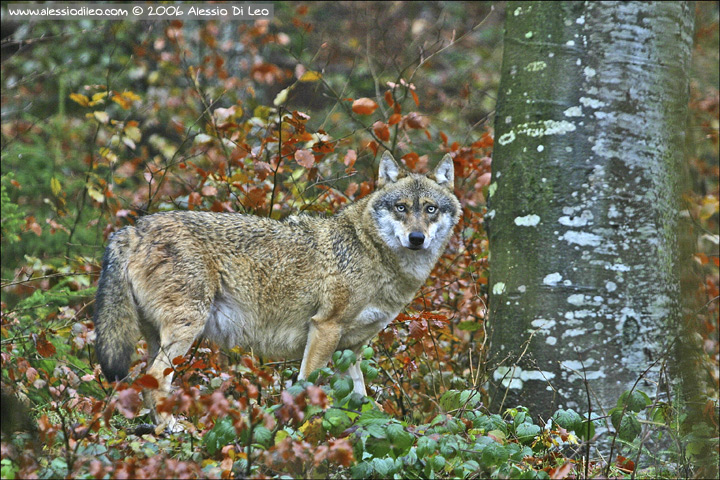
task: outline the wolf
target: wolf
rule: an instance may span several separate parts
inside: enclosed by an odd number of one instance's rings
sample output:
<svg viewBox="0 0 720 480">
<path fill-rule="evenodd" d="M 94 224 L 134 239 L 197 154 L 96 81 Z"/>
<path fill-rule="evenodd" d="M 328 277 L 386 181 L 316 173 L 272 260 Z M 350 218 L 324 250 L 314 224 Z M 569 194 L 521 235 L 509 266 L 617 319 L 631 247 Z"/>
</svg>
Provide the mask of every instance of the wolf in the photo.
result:
<svg viewBox="0 0 720 480">
<path fill-rule="evenodd" d="M 384 153 L 379 164 L 377 190 L 329 217 L 295 215 L 282 221 L 244 214 L 183 211 L 165 212 L 144 216 L 113 234 L 105 251 L 96 297 L 95 324 L 97 357 L 106 378 L 112 382 L 126 378 L 137 341 L 144 336 L 149 348 L 148 373 L 157 379 L 160 388 L 144 393 L 157 424 L 172 428 L 172 415 L 158 414 L 152 406 L 170 393 L 173 359 L 186 354 L 195 340 L 204 337 L 228 349 L 238 345 L 261 356 L 301 360 L 298 379 L 306 379 L 314 370 L 325 366 L 336 349 L 359 351 L 410 303 L 445 249 L 461 214 L 461 206 L 454 192 L 454 168 L 452 158 L 447 154 L 429 175 L 412 173 L 401 167 L 388 151 Z M 367 395 L 359 361 L 347 370 L 357 393 Z"/>
</svg>

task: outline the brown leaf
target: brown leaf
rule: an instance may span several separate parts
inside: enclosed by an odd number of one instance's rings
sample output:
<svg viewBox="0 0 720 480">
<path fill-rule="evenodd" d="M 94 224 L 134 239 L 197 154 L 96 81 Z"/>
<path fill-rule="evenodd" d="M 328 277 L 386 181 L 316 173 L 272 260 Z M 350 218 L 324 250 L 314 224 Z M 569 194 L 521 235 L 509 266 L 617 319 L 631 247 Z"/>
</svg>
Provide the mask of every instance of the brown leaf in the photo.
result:
<svg viewBox="0 0 720 480">
<path fill-rule="evenodd" d="M 354 150 L 350 149 L 346 154 L 343 161 L 346 166 L 348 167 L 352 167 L 357 159 L 357 154 Z"/>
<path fill-rule="evenodd" d="M 155 389 L 159 388 L 159 383 L 157 379 L 153 376 L 149 374 L 146 374 L 134 381 L 134 385 L 135 384 L 148 389 Z"/>
<path fill-rule="evenodd" d="M 309 169 L 313 167 L 315 162 L 315 157 L 311 151 L 303 149 L 298 149 L 295 153 L 294 157 L 298 164 L 304 167 Z"/>
<path fill-rule="evenodd" d="M 384 97 L 386 102 L 388 105 L 389 106 L 393 106 L 394 102 L 392 94 L 393 93 L 389 90 L 388 89 L 385 93 Z"/>
<path fill-rule="evenodd" d="M 197 192 L 191 192 L 188 198 L 188 204 L 191 208 L 200 204 L 201 202 L 201 195 Z"/>
<path fill-rule="evenodd" d="M 421 129 L 426 128 L 429 123 L 428 118 L 421 115 L 416 112 L 410 112 L 404 119 L 405 123 L 409 128 L 416 129 Z"/>
<path fill-rule="evenodd" d="M 117 408 L 126 418 L 130 419 L 134 418 L 137 411 L 141 403 L 140 397 L 138 392 L 132 388 L 128 388 L 118 393 L 118 399 Z"/>
<path fill-rule="evenodd" d="M 378 104 L 370 98 L 364 97 L 358 99 L 353 102 L 352 109 L 354 113 L 361 115 L 370 115 L 378 108 Z"/>
<path fill-rule="evenodd" d="M 36 347 L 38 352 L 41 356 L 46 358 L 55 355 L 56 349 L 53 344 L 48 341 L 45 336 L 44 332 L 38 336 L 36 340 Z"/>
<path fill-rule="evenodd" d="M 385 141 L 389 141 L 390 136 L 389 132 L 388 125 L 381 121 L 376 121 L 373 125 L 373 130 L 375 134 L 380 140 Z"/>
<path fill-rule="evenodd" d="M 217 188 L 213 186 L 209 185 L 205 185 L 202 189 L 201 192 L 203 196 L 213 196 L 217 194 Z"/>
</svg>

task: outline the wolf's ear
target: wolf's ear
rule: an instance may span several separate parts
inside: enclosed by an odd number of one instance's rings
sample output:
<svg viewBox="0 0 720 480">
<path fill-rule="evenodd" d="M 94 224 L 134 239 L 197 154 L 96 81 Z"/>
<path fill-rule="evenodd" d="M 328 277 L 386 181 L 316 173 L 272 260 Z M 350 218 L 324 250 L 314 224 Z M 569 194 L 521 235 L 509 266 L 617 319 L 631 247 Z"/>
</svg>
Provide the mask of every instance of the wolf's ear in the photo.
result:
<svg viewBox="0 0 720 480">
<path fill-rule="evenodd" d="M 438 184 L 452 190 L 454 187 L 454 166 L 452 157 L 447 153 L 433 171 L 432 176 Z"/>
<path fill-rule="evenodd" d="M 385 151 L 381 158 L 378 174 L 378 187 L 381 187 L 389 183 L 393 183 L 403 176 L 404 176 L 404 172 L 402 168 L 393 157 L 389 151 Z"/>
</svg>

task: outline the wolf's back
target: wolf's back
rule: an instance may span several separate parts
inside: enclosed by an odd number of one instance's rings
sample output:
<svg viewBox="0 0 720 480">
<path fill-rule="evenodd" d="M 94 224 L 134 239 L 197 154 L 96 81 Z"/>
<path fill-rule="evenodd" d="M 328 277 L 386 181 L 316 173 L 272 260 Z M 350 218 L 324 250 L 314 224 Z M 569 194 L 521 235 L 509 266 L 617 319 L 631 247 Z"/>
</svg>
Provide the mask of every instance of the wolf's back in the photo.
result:
<svg viewBox="0 0 720 480">
<path fill-rule="evenodd" d="M 138 313 L 127 276 L 128 257 L 134 249 L 133 227 L 127 227 L 114 234 L 104 254 L 102 268 L 97 290 L 94 320 L 96 335 L 96 352 L 104 375 L 110 381 L 120 380 L 127 375 L 136 344 L 140 336 Z"/>
</svg>

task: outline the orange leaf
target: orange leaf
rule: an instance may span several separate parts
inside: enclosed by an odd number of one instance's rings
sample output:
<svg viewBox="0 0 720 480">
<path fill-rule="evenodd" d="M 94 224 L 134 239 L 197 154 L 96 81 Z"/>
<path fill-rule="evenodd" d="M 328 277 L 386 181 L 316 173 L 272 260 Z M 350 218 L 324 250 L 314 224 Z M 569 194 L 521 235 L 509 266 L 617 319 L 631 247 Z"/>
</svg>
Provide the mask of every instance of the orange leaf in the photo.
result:
<svg viewBox="0 0 720 480">
<path fill-rule="evenodd" d="M 357 154 L 354 150 L 350 149 L 346 154 L 343 161 L 346 166 L 348 167 L 352 167 L 357 159 Z"/>
<path fill-rule="evenodd" d="M 53 344 L 48 341 L 45 336 L 45 333 L 43 333 L 37 337 L 36 342 L 36 347 L 38 352 L 41 356 L 46 358 L 52 356 L 56 353 L 56 349 Z"/>
<path fill-rule="evenodd" d="M 191 192 L 188 198 L 188 204 L 191 208 L 200 204 L 201 202 L 201 197 L 199 193 L 197 192 Z"/>
<path fill-rule="evenodd" d="M 217 194 L 217 188 L 213 186 L 209 185 L 207 185 L 203 187 L 201 192 L 203 196 L 213 196 Z"/>
<path fill-rule="evenodd" d="M 378 144 L 374 141 L 370 141 L 367 145 L 373 152 L 374 155 L 377 155 L 378 148 Z"/>
<path fill-rule="evenodd" d="M 400 122 L 402 118 L 402 117 L 399 113 L 395 113 L 390 116 L 388 123 L 391 126 L 396 124 Z"/>
<path fill-rule="evenodd" d="M 304 167 L 309 169 L 313 167 L 315 162 L 315 157 L 311 151 L 303 149 L 298 149 L 295 153 L 294 157 L 298 164 Z"/>
<path fill-rule="evenodd" d="M 378 104 L 370 98 L 364 97 L 354 101 L 352 107 L 353 112 L 360 115 L 370 115 L 378 108 Z"/>
<path fill-rule="evenodd" d="M 184 356 L 180 355 L 182 356 L 178 356 L 172 359 L 172 364 L 174 365 L 178 365 L 184 362 Z"/>
<path fill-rule="evenodd" d="M 410 90 L 410 92 L 417 107 L 418 105 L 419 107 L 419 99 L 415 91 L 414 90 Z"/>
<path fill-rule="evenodd" d="M 136 384 L 144 388 L 151 389 L 155 389 L 159 388 L 159 383 L 157 379 L 153 376 L 149 374 L 146 374 L 141 377 L 135 380 L 134 384 Z"/>
<path fill-rule="evenodd" d="M 416 129 L 422 129 L 427 127 L 428 123 L 427 117 L 422 116 L 416 112 L 410 112 L 404 119 L 406 124 L 409 128 Z"/>
<path fill-rule="evenodd" d="M 391 91 L 389 90 L 387 91 L 386 91 L 384 96 L 385 100 L 388 105 L 389 106 L 393 106 L 394 102 Z"/>
<path fill-rule="evenodd" d="M 383 141 L 389 141 L 390 136 L 389 132 L 388 125 L 381 121 L 376 121 L 373 125 L 373 130 L 375 135 Z"/>
<path fill-rule="evenodd" d="M 416 165 L 419 160 L 419 156 L 418 154 L 414 152 L 410 152 L 402 157 L 402 158 L 409 169 L 414 170 L 416 167 Z"/>
<path fill-rule="evenodd" d="M 568 461 L 568 462 L 559 467 L 555 469 L 551 469 L 549 473 L 551 479 L 563 479 L 567 478 L 572 469 L 574 465 L 572 462 Z"/>
</svg>

